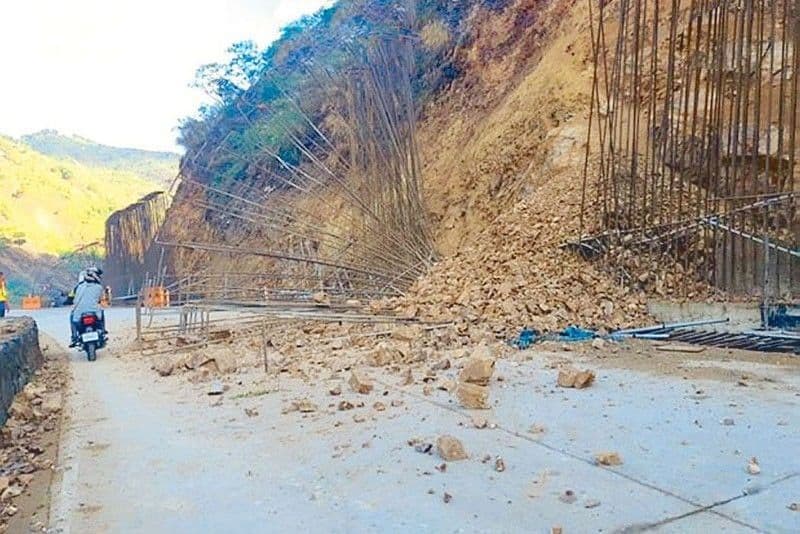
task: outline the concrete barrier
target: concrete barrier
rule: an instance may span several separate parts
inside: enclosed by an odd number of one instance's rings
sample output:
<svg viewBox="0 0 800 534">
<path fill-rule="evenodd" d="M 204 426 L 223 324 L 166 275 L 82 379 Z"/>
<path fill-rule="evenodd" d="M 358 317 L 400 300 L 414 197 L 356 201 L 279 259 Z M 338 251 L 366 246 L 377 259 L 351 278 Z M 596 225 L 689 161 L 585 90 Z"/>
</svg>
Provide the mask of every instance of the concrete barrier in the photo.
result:
<svg viewBox="0 0 800 534">
<path fill-rule="evenodd" d="M 649 301 L 648 310 L 658 321 L 670 323 L 712 319 L 729 318 L 728 323 L 708 327 L 709 330 L 726 331 L 739 331 L 748 330 L 760 327 L 760 312 L 758 303 L 696 302 L 685 302 L 681 303 L 665 301 Z"/>
<path fill-rule="evenodd" d="M 4 424 L 7 418 L 7 411 L 13 401 L 15 396 L 25 385 L 34 373 L 43 363 L 43 357 L 39 344 L 37 324 L 31 318 L 23 317 L 21 318 L 12 318 L 0 319 L 0 425 Z"/>
</svg>

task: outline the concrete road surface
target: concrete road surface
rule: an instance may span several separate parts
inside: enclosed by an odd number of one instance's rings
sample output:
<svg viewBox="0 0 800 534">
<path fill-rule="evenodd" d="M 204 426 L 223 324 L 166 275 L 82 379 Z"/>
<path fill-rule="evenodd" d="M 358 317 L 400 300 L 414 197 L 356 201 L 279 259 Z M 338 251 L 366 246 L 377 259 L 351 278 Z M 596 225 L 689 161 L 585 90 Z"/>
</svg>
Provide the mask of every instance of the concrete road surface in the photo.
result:
<svg viewBox="0 0 800 534">
<path fill-rule="evenodd" d="M 367 399 L 364 423 L 353 422 L 355 411 L 281 414 L 287 399 L 310 396 L 322 409 L 332 403 L 324 384 L 309 392 L 302 383 L 287 378 L 276 390 L 262 384 L 256 373 L 242 375 L 218 406 L 206 393 L 208 385 L 159 378 L 146 364 L 103 351 L 93 364 L 74 351 L 71 364 L 73 377 L 59 463 L 61 478 L 54 490 L 51 519 L 54 532 L 478 532 L 547 532 L 560 525 L 564 532 L 800 532 L 800 513 L 789 509 L 791 502 L 800 502 L 800 377 L 796 372 L 781 374 L 758 387 L 737 387 L 728 382 L 688 380 L 626 370 L 600 369 L 596 385 L 583 391 L 554 388 L 555 372 L 541 356 L 526 362 L 499 362 L 497 373 L 506 379 L 492 390 L 495 408 L 482 414 L 498 427 L 477 430 L 445 391 L 426 397 L 396 390 L 388 382 Z M 406 442 L 415 437 L 432 440 L 443 433 L 461 438 L 471 458 L 448 464 L 442 473 L 438 456 L 418 452 Z M 33 314 L 44 332 L 67 342 L 66 310 L 49 310 Z M 594 466 L 593 456 L 599 451 L 618 451 L 625 463 L 609 468 Z M 108 317 L 112 333 L 131 326 L 132 311 L 114 309 Z M 754 477 L 745 470 L 749 457 L 757 457 L 762 472 Z M 374 413 L 371 403 L 378 401 L 403 405 Z M 495 471 L 496 457 L 502 457 L 506 470 Z"/>
</svg>

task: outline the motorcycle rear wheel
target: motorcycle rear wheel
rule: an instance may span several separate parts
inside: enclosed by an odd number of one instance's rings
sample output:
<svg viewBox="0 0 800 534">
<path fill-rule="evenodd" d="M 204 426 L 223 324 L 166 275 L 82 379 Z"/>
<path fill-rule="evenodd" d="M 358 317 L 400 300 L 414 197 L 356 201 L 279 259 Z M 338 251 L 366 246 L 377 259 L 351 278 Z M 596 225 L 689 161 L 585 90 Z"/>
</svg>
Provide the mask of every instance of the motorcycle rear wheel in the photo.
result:
<svg viewBox="0 0 800 534">
<path fill-rule="evenodd" d="M 96 343 L 94 342 L 90 342 L 85 345 L 85 349 L 87 356 L 87 360 L 90 361 L 95 361 L 96 359 Z"/>
</svg>

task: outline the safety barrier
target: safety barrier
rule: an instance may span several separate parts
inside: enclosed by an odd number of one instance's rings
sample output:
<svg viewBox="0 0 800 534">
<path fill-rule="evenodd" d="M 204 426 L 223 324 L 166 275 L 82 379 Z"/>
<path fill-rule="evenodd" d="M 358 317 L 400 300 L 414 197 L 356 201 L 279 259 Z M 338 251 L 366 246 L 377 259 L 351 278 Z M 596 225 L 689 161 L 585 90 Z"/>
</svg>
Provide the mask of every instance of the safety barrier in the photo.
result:
<svg viewBox="0 0 800 534">
<path fill-rule="evenodd" d="M 170 292 L 164 286 L 159 286 L 157 287 L 150 287 L 144 288 L 143 293 L 144 296 L 143 303 L 145 307 L 156 308 L 170 307 Z"/>
<path fill-rule="evenodd" d="M 35 295 L 31 295 L 22 298 L 21 307 L 24 310 L 37 310 L 42 308 L 42 297 Z"/>
</svg>

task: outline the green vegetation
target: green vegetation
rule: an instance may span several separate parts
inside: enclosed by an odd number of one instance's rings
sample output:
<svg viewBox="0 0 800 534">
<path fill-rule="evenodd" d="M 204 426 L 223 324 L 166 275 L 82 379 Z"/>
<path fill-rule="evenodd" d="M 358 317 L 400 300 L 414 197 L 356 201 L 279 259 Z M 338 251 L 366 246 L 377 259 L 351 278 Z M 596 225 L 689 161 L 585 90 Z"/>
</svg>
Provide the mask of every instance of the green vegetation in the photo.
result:
<svg viewBox="0 0 800 534">
<path fill-rule="evenodd" d="M 177 174 L 179 157 L 177 153 L 148 151 L 138 149 L 114 147 L 100 144 L 79 136 L 65 136 L 54 130 L 41 130 L 43 131 L 21 137 L 23 142 L 42 154 L 58 159 L 71 160 L 86 166 L 129 172 L 143 177 L 158 184 L 168 184 Z"/>
<path fill-rule="evenodd" d="M 366 52 L 374 43 L 393 34 L 415 42 L 415 70 L 412 82 L 415 100 L 420 106 L 460 74 L 461 68 L 453 49 L 460 44 L 454 37 L 463 34 L 469 15 L 475 8 L 500 9 L 508 0 L 352 0 L 335 4 L 285 27 L 280 38 L 262 52 L 251 42 L 235 43 L 228 51 L 231 57 L 230 63 L 206 65 L 197 70 L 195 85 L 204 89 L 214 100 L 214 104 L 202 107 L 197 117 L 187 118 L 181 123 L 179 143 L 186 148 L 185 169 L 196 179 L 219 185 L 240 181 L 265 180 L 265 176 L 293 167 L 301 158 L 294 140 L 300 140 L 313 150 L 324 144 L 310 122 L 321 124 L 337 113 L 336 104 L 351 68 L 357 68 Z M 280 183 L 266 183 L 265 186 L 280 188 Z M 336 137 L 337 132 L 325 131 L 326 136 Z"/>
<path fill-rule="evenodd" d="M 46 156 L 21 143 L 7 137 L 0 136 L 0 247 L 17 246 L 32 252 L 59 255 L 68 254 L 80 246 L 103 240 L 105 220 L 111 213 L 132 203 L 157 188 L 153 183 L 132 172 L 87 166 Z"/>
</svg>

